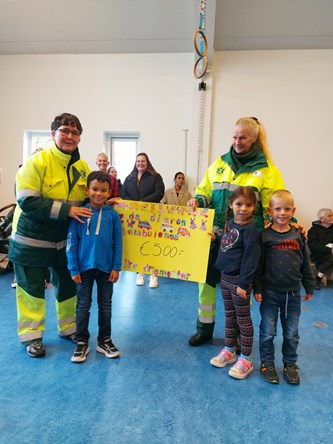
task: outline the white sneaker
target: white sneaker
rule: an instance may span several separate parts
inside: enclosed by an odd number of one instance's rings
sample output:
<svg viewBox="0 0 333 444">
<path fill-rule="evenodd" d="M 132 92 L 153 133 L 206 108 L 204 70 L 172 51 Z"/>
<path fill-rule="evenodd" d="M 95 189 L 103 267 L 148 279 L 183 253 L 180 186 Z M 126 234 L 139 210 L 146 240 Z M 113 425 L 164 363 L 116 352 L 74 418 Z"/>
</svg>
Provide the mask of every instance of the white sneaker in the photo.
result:
<svg viewBox="0 0 333 444">
<path fill-rule="evenodd" d="M 158 280 L 157 276 L 151 275 L 149 281 L 149 286 L 150 288 L 154 288 L 158 287 Z"/>
<path fill-rule="evenodd" d="M 144 278 L 144 274 L 140 273 L 137 273 L 136 280 L 136 285 L 139 286 L 143 286 L 145 283 Z"/>
<path fill-rule="evenodd" d="M 75 350 L 71 358 L 71 361 L 76 363 L 80 363 L 85 361 L 89 352 L 89 350 L 88 343 L 82 342 L 78 342 Z"/>
<path fill-rule="evenodd" d="M 222 348 L 222 349 L 218 355 L 214 357 L 210 360 L 210 364 L 214 366 L 219 368 L 223 368 L 227 365 L 230 364 L 235 363 L 237 359 L 236 354 L 235 352 L 232 353 L 224 348 Z"/>
<path fill-rule="evenodd" d="M 234 378 L 239 379 L 241 380 L 246 378 L 248 374 L 252 372 L 253 368 L 252 361 L 249 361 L 243 358 L 239 357 L 237 361 L 229 371 L 229 375 L 233 377 Z"/>
</svg>

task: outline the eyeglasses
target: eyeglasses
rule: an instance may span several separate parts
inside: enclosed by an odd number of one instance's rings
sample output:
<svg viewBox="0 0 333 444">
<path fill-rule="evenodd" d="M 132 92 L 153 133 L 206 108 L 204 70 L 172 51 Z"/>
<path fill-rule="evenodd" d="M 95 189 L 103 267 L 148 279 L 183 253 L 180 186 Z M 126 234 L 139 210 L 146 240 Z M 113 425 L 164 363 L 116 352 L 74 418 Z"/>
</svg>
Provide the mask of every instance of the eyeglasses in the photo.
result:
<svg viewBox="0 0 333 444">
<path fill-rule="evenodd" d="M 80 133 L 79 132 L 75 130 L 63 129 L 59 128 L 58 131 L 60 131 L 60 133 L 64 136 L 69 136 L 67 135 L 72 134 L 73 137 L 79 137 L 80 135 Z"/>
</svg>

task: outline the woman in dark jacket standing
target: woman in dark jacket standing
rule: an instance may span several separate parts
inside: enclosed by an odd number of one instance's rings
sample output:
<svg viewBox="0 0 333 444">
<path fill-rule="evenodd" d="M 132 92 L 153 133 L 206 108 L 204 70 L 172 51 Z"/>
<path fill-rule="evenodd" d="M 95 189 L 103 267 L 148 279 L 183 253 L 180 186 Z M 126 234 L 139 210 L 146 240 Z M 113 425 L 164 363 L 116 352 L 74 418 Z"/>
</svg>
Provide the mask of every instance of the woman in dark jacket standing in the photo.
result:
<svg viewBox="0 0 333 444">
<path fill-rule="evenodd" d="M 155 171 L 146 153 L 139 153 L 136 158 L 136 162 L 132 171 L 126 178 L 120 192 L 120 197 L 125 200 L 129 200 L 147 202 L 160 202 L 164 195 L 165 187 L 161 175 Z M 158 285 L 158 281 L 157 276 L 151 275 L 149 285 L 150 288 L 156 288 Z M 144 275 L 138 272 L 136 279 L 136 285 L 144 285 Z"/>
</svg>

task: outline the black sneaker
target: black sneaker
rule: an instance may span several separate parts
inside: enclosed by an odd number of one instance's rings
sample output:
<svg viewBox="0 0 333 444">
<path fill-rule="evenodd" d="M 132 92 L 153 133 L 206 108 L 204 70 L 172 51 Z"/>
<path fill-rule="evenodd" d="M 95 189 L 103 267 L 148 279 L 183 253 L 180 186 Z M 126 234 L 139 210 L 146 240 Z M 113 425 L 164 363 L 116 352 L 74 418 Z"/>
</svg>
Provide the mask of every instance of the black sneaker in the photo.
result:
<svg viewBox="0 0 333 444">
<path fill-rule="evenodd" d="M 77 346 L 71 358 L 71 361 L 77 363 L 84 362 L 86 359 L 89 352 L 89 350 L 88 343 L 83 342 L 79 342 L 78 341 Z"/>
<path fill-rule="evenodd" d="M 29 343 L 26 347 L 27 354 L 31 357 L 36 357 L 34 358 L 43 357 L 45 354 L 45 349 L 41 340 L 40 339 L 32 341 L 30 344 Z"/>
<path fill-rule="evenodd" d="M 115 358 L 120 356 L 120 353 L 116 346 L 113 343 L 111 339 L 108 339 L 101 343 L 98 343 L 96 350 L 101 353 L 105 355 L 108 358 Z"/>
<path fill-rule="evenodd" d="M 265 362 L 261 364 L 261 368 L 260 370 L 262 377 L 263 375 L 264 380 L 270 383 L 277 384 L 279 383 L 279 377 L 276 370 L 275 366 L 273 362 Z"/>
<path fill-rule="evenodd" d="M 292 364 L 285 363 L 284 366 L 284 379 L 285 379 L 287 383 L 296 385 L 300 384 L 299 370 L 298 365 L 290 363 Z"/>
</svg>

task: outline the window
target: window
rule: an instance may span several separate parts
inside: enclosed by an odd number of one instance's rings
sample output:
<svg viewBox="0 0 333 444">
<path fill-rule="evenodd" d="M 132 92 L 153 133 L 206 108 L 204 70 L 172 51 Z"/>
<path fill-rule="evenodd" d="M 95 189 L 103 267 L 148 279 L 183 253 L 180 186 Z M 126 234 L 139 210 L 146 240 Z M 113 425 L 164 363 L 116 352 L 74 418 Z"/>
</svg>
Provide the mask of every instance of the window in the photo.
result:
<svg viewBox="0 0 333 444">
<path fill-rule="evenodd" d="M 24 132 L 23 162 L 33 153 L 39 148 L 49 148 L 52 143 L 52 139 L 50 131 L 32 131 L 28 130 Z"/>
<path fill-rule="evenodd" d="M 118 178 L 123 182 L 128 175 L 132 170 L 135 163 L 137 153 L 139 152 L 139 133 L 121 133 L 114 132 L 105 134 L 106 148 L 106 152 L 108 153 L 110 162 L 110 166 L 115 166 L 118 174 Z"/>
</svg>

